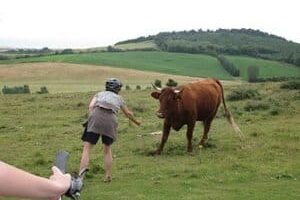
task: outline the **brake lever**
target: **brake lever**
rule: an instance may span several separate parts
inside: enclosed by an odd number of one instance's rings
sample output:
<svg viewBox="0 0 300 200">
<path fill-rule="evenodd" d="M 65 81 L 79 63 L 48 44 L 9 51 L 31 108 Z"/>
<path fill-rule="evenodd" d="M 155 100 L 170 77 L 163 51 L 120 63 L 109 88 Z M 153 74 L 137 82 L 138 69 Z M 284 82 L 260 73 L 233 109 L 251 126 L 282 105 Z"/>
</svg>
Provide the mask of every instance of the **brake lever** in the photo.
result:
<svg viewBox="0 0 300 200">
<path fill-rule="evenodd" d="M 75 173 L 71 178 L 71 184 L 69 189 L 66 193 L 65 195 L 68 197 L 72 198 L 74 200 L 79 200 L 80 198 L 80 192 L 83 186 L 83 178 L 84 174 L 89 170 L 87 168 L 83 168 L 79 173 Z M 65 151 L 59 151 L 56 156 L 55 164 L 54 165 L 60 169 L 62 173 L 66 173 L 68 158 L 69 160 L 69 153 Z"/>
<path fill-rule="evenodd" d="M 83 186 L 83 177 L 84 175 L 88 170 L 86 167 L 79 172 L 79 174 L 76 173 L 72 176 L 70 189 L 68 191 L 66 194 L 66 196 L 70 197 L 75 200 L 79 200 L 80 198 L 80 192 Z"/>
</svg>

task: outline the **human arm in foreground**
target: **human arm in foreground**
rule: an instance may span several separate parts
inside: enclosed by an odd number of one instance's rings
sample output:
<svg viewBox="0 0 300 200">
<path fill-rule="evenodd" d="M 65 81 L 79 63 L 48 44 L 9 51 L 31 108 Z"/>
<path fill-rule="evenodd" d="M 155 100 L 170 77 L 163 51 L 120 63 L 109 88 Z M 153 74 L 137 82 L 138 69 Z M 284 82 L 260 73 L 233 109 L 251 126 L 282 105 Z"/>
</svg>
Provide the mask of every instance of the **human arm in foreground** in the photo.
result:
<svg viewBox="0 0 300 200">
<path fill-rule="evenodd" d="M 70 174 L 63 174 L 56 166 L 52 167 L 52 171 L 53 173 L 49 179 L 37 176 L 12 166 L 0 161 L 0 196 L 6 196 L 36 198 L 59 199 L 62 194 L 63 194 L 70 188 L 71 178 Z"/>
</svg>

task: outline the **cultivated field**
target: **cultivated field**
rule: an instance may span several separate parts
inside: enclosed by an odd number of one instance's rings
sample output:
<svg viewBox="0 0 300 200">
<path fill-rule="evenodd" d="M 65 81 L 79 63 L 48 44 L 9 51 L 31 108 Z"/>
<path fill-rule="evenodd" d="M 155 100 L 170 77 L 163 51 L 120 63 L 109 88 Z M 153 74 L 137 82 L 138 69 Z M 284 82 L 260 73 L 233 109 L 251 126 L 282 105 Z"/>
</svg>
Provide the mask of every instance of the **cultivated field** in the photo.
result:
<svg viewBox="0 0 300 200">
<path fill-rule="evenodd" d="M 215 57 L 202 54 L 171 53 L 154 51 L 131 51 L 127 52 L 114 52 L 92 53 L 88 53 L 65 55 L 57 55 L 26 58 L 0 61 L 0 64 L 24 63 L 39 62 L 55 62 L 96 65 L 101 66 L 106 66 L 145 71 L 156 72 L 175 75 L 181 75 L 195 77 L 213 77 L 224 80 L 233 80 L 234 78 L 224 70 Z M 259 67 L 260 74 L 259 77 L 263 78 L 276 76 L 277 77 L 300 77 L 300 68 L 292 65 L 266 60 L 236 56 L 227 56 L 241 71 L 241 80 L 247 80 L 247 74 L 246 72 L 248 67 L 254 65 Z"/>
<path fill-rule="evenodd" d="M 300 70 L 299 68 L 289 64 L 277 62 L 269 60 L 257 59 L 249 57 L 237 56 L 226 56 L 240 71 L 240 73 L 241 77 L 245 80 L 247 80 L 247 68 L 250 66 L 257 66 L 259 69 L 259 73 L 258 77 L 264 78 L 281 77 L 300 77 Z"/>
<path fill-rule="evenodd" d="M 98 65 L 115 67 L 129 69 L 134 69 L 143 71 L 147 71 L 171 74 L 198 77 L 211 77 L 213 76 L 217 78 L 229 80 L 233 78 L 224 70 L 216 59 L 210 56 L 204 55 L 197 55 L 178 53 L 154 52 L 118 52 L 112 53 L 104 52 L 102 53 L 72 54 L 70 55 L 57 55 L 38 57 L 0 61 L 0 63 L 6 64 L 25 62 L 60 62 L 82 64 Z"/>
<path fill-rule="evenodd" d="M 101 66 L 85 65 L 79 64 L 57 63 L 23 63 L 21 64 L 4 64 L 0 65 L 0 86 L 1 90 L 5 85 L 12 87 L 13 86 L 23 86 L 24 84 L 28 84 L 32 90 L 32 92 L 38 91 L 42 86 L 46 86 L 51 93 L 72 92 L 79 92 L 96 91 L 104 88 L 103 85 L 106 79 L 112 77 L 117 77 L 123 80 L 124 85 L 128 85 L 132 88 L 136 88 L 136 85 L 140 85 L 142 88 L 151 87 L 151 83 L 158 79 L 165 83 L 170 78 L 174 79 L 180 84 L 192 81 L 199 80 L 200 78 L 166 74 L 117 68 Z M 230 84 L 234 82 L 226 81 Z"/>
<path fill-rule="evenodd" d="M 113 47 L 119 49 L 124 50 L 133 50 L 144 49 L 148 48 L 149 49 L 158 49 L 157 45 L 154 42 L 150 41 L 143 41 L 145 42 L 132 43 L 126 44 L 122 44 L 116 45 Z"/>
<path fill-rule="evenodd" d="M 196 145 L 202 133 L 202 125 L 198 123 L 194 135 L 194 152 L 190 154 L 186 153 L 186 146 L 185 127 L 179 132 L 172 131 L 166 144 L 164 153 L 160 156 L 153 157 L 148 155 L 149 151 L 154 150 L 159 143 L 161 136 L 149 134 L 162 130 L 162 120 L 158 119 L 154 114 L 158 107 L 158 102 L 150 97 L 151 90 L 123 90 L 122 93 L 128 105 L 143 123 L 139 128 L 130 124 L 123 114 L 119 113 L 119 134 L 118 139 L 113 145 L 113 183 L 107 184 L 102 182 L 103 174 L 102 149 L 99 143 L 94 149 L 91 161 L 90 171 L 87 176 L 81 198 L 86 199 L 156 200 L 165 199 L 185 200 L 218 199 L 259 199 L 288 199 L 292 200 L 300 198 L 300 161 L 299 157 L 300 147 L 300 97 L 299 90 L 280 89 L 280 83 L 250 84 L 243 83 L 233 84 L 225 84 L 225 93 L 227 97 L 233 90 L 240 89 L 244 90 L 248 89 L 257 90 L 258 94 L 251 99 L 236 101 L 227 101 L 228 106 L 244 134 L 245 138 L 242 142 L 227 123 L 223 116 L 222 107 L 212 125 L 209 142 L 207 148 L 198 148 Z M 42 176 L 49 176 L 56 152 L 62 148 L 70 153 L 69 172 L 78 170 L 82 148 L 80 138 L 83 129 L 81 124 L 86 118 L 88 102 L 96 90 L 102 87 L 105 78 L 113 76 L 121 78 L 125 84 L 146 86 L 151 81 L 170 77 L 181 83 L 194 80 L 188 77 L 170 76 L 163 74 L 139 72 L 133 70 L 117 69 L 96 66 L 55 63 L 36 63 L 32 64 L 0 65 L 0 79 L 2 84 L 18 85 L 28 83 L 31 88 L 44 84 L 49 88 L 50 94 L 6 95 L 0 94 L 0 159 L 23 169 Z"/>
</svg>

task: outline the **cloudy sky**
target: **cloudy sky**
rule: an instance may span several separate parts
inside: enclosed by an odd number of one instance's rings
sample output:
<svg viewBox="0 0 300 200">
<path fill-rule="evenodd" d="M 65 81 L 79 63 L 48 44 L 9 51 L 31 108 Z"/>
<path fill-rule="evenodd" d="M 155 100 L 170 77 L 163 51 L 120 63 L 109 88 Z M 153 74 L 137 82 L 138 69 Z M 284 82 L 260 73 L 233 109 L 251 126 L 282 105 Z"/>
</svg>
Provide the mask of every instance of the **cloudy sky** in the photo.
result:
<svg viewBox="0 0 300 200">
<path fill-rule="evenodd" d="M 176 0 L 25 0 L 0 0 L 0 47 L 15 47 L 40 48 L 44 47 L 57 48 L 80 48 L 113 45 L 116 42 L 143 36 L 153 35 L 165 31 L 174 31 L 206 29 L 214 30 L 220 28 L 248 28 L 257 29 L 280 36 L 292 41 L 300 43 L 300 0 L 294 0 Z"/>
</svg>

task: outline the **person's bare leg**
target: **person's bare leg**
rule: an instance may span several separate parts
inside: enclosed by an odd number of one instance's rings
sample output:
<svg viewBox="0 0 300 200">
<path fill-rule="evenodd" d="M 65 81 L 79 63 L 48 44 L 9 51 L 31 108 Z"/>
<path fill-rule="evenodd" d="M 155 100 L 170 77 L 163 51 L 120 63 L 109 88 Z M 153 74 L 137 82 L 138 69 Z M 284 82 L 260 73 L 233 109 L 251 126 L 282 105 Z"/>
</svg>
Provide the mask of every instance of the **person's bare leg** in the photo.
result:
<svg viewBox="0 0 300 200">
<path fill-rule="evenodd" d="M 88 142 L 84 142 L 83 145 L 83 150 L 80 164 L 80 168 L 79 172 L 84 169 L 88 169 L 90 158 L 91 151 L 94 145 L 93 145 Z"/>
<path fill-rule="evenodd" d="M 105 177 L 104 181 L 106 182 L 110 182 L 112 179 L 112 160 L 113 160 L 112 156 L 111 145 L 108 145 L 104 144 L 103 146 L 104 160 L 105 176 Z"/>
</svg>

